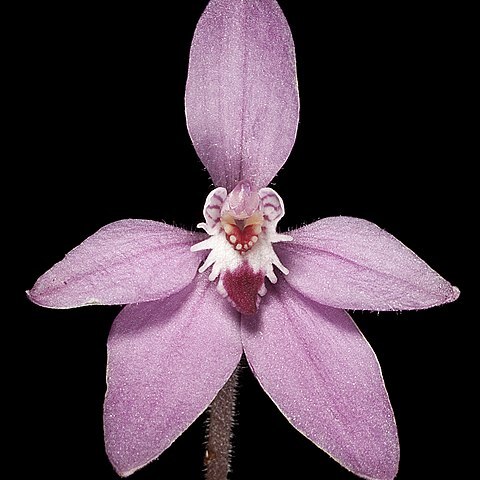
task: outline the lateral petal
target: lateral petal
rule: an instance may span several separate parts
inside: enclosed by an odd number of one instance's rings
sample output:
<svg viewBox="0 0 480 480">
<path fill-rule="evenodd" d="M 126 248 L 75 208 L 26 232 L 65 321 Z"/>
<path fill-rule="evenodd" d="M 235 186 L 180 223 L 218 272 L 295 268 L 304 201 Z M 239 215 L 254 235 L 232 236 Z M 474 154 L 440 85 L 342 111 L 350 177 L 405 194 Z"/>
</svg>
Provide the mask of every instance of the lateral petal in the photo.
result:
<svg viewBox="0 0 480 480">
<path fill-rule="evenodd" d="M 219 298 L 214 286 L 206 278 L 198 277 L 189 287 L 165 300 L 126 306 L 115 320 L 110 333 L 108 344 L 107 390 L 104 409 L 105 440 L 107 453 L 114 467 L 120 475 L 127 476 L 156 458 L 205 410 L 232 374 L 240 360 L 242 353 L 239 323 L 239 316 L 228 303 Z"/>
<path fill-rule="evenodd" d="M 193 280 L 203 255 L 189 251 L 190 247 L 204 237 L 200 234 L 191 232 L 159 222 L 129 219 L 115 222 L 103 227 L 70 252 L 59 262 L 39 278 L 31 290 L 27 294 L 33 302 L 45 307 L 56 308 L 70 308 L 98 304 L 124 304 L 142 302 L 165 298 L 182 289 Z"/>
<path fill-rule="evenodd" d="M 379 480 L 390 480 L 394 478 L 398 469 L 399 449 L 396 427 L 393 413 L 375 354 L 346 311 L 320 305 L 299 295 L 283 281 L 271 287 L 256 317 L 242 317 L 242 340 L 246 356 L 254 374 L 266 392 L 293 426 L 347 469 L 364 478 Z"/>
<path fill-rule="evenodd" d="M 293 237 L 293 242 L 276 245 L 277 254 L 290 273 L 286 278 L 289 284 L 306 296 L 322 304 L 345 309 L 386 310 L 422 309 L 454 301 L 459 296 L 459 290 L 443 278 L 407 247 L 393 236 L 372 223 L 362 219 L 347 217 L 329 217 L 288 233 Z"/>
</svg>

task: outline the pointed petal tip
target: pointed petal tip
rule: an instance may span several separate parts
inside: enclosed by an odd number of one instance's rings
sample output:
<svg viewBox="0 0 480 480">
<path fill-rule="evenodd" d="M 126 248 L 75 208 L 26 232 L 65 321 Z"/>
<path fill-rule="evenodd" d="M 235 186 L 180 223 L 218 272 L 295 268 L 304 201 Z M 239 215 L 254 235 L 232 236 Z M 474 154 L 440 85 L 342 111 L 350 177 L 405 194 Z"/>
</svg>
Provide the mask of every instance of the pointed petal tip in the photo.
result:
<svg viewBox="0 0 480 480">
<path fill-rule="evenodd" d="M 105 447 L 107 456 L 115 472 L 119 477 L 124 478 L 129 477 L 138 471 L 142 469 L 151 463 L 159 458 L 163 451 L 160 452 L 151 458 L 137 463 L 136 465 L 131 463 L 126 462 L 125 464 L 119 465 L 117 459 L 114 458 L 114 452 L 111 452 L 110 449 L 111 445 L 106 442 Z"/>
<path fill-rule="evenodd" d="M 455 286 L 452 286 L 452 290 L 450 298 L 449 297 L 448 302 L 452 302 L 457 300 L 459 298 L 460 294 L 461 293 L 459 288 Z"/>
<path fill-rule="evenodd" d="M 424 309 L 443 305 L 451 303 L 455 301 L 459 298 L 460 294 L 459 288 L 448 283 L 449 282 L 440 277 L 443 281 L 443 287 L 441 292 L 435 291 L 435 296 L 431 303 L 420 307 L 419 309 Z"/>
<path fill-rule="evenodd" d="M 28 300 L 34 304 L 41 307 L 45 308 L 58 309 L 62 307 L 57 307 L 58 306 L 49 305 L 42 296 L 37 294 L 36 291 L 35 285 L 34 285 L 31 290 L 26 290 L 25 293 Z"/>
<path fill-rule="evenodd" d="M 124 478 L 125 478 L 133 474 L 136 470 L 125 471 L 125 472 L 120 470 L 116 468 L 115 467 L 115 471 L 119 477 Z"/>
<path fill-rule="evenodd" d="M 347 467 L 347 470 L 351 471 L 355 475 L 366 480 L 395 480 L 398 474 L 399 466 L 399 462 L 397 461 L 396 465 L 391 465 L 392 468 L 383 472 L 379 474 L 371 475 L 365 473 L 365 472 L 349 470 Z"/>
<path fill-rule="evenodd" d="M 390 448 L 385 449 L 382 455 L 375 455 L 369 459 L 367 455 L 362 458 L 366 462 L 362 465 L 358 464 L 354 466 L 346 462 L 344 458 L 339 458 L 324 450 L 321 446 L 299 430 L 303 434 L 316 446 L 323 451 L 344 468 L 358 477 L 367 480 L 395 480 L 398 474 L 400 459 L 400 447 L 398 433 L 395 434 L 393 443 L 390 446 Z M 393 418 L 395 426 L 396 425 L 395 418 Z M 298 427 L 292 424 L 294 428 Z"/>
<path fill-rule="evenodd" d="M 33 286 L 31 290 L 26 290 L 25 293 L 28 300 L 36 305 L 41 307 L 55 309 L 59 309 L 60 307 L 53 306 L 48 304 L 42 297 L 41 295 L 37 295 L 35 291 L 35 286 Z"/>
<path fill-rule="evenodd" d="M 293 423 L 289 420 L 293 427 L 301 433 L 318 448 L 326 453 L 333 460 L 339 464 L 348 471 L 361 478 L 367 480 L 395 480 L 398 474 L 399 468 L 400 447 L 397 436 L 396 448 L 397 456 L 388 460 L 388 465 L 384 460 L 380 462 L 381 467 L 375 469 L 376 471 L 372 473 L 371 468 L 367 469 L 354 468 L 350 465 L 347 465 L 342 459 L 335 456 L 326 451 L 319 445 L 313 441 L 306 435 L 301 430 L 297 429 Z"/>
<path fill-rule="evenodd" d="M 48 295 L 48 291 L 42 294 L 43 285 L 37 281 L 37 283 L 33 286 L 31 290 L 26 290 L 25 292 L 28 299 L 34 304 L 43 308 L 48 308 L 54 310 L 63 310 L 87 306 L 102 305 L 102 302 L 95 298 L 91 298 L 83 302 L 63 301 L 54 296 Z"/>
<path fill-rule="evenodd" d="M 140 469 L 144 467 L 149 463 L 155 459 L 152 459 L 152 460 L 144 464 L 137 467 L 131 468 L 128 470 L 123 470 L 112 464 L 116 473 L 117 473 L 119 477 L 124 478 L 126 478 L 130 476 L 136 472 Z"/>
</svg>

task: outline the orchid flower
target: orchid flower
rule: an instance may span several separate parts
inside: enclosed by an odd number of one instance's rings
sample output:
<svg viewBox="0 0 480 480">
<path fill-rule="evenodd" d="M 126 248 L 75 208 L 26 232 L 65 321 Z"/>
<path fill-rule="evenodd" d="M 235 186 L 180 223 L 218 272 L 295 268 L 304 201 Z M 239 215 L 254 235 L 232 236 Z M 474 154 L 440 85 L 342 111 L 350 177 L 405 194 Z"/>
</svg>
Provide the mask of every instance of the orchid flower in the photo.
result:
<svg viewBox="0 0 480 480">
<path fill-rule="evenodd" d="M 293 426 L 352 473 L 367 479 L 389 480 L 397 476 L 399 446 L 394 416 L 376 356 L 346 310 L 381 310 L 423 309 L 454 301 L 460 293 L 397 239 L 369 221 L 348 217 L 328 217 L 284 234 L 277 231 L 285 206 L 279 194 L 268 186 L 288 158 L 296 137 L 299 109 L 294 43 L 286 20 L 276 0 L 211 0 L 199 21 L 192 43 L 185 100 L 188 130 L 197 153 L 217 187 L 208 194 L 203 211 L 204 221 L 197 226 L 205 232 L 192 232 L 156 221 L 126 219 L 106 225 L 79 245 L 39 278 L 27 295 L 36 304 L 51 308 L 71 308 L 89 305 L 126 305 L 115 319 L 108 340 L 107 390 L 104 408 L 105 447 L 111 463 L 121 476 L 128 476 L 158 457 L 205 411 L 231 377 L 244 354 L 257 381 Z"/>
</svg>

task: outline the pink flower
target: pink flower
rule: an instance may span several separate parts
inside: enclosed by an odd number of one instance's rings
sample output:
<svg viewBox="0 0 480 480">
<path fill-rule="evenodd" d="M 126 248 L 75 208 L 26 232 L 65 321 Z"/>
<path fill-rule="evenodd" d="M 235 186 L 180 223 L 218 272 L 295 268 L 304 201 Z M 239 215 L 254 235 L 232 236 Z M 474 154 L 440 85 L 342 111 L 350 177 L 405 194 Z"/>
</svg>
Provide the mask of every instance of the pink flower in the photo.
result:
<svg viewBox="0 0 480 480">
<path fill-rule="evenodd" d="M 394 417 L 375 354 L 344 309 L 391 310 L 428 308 L 455 300 L 460 293 L 399 241 L 369 221 L 347 217 L 330 217 L 282 235 L 276 228 L 285 211 L 282 199 L 268 184 L 286 161 L 295 140 L 299 109 L 293 40 L 285 18 L 275 0 L 211 0 L 199 22 L 192 45 L 186 94 L 187 125 L 197 153 L 217 186 L 208 196 L 204 208 L 205 222 L 198 225 L 207 233 L 195 233 L 150 220 L 122 220 L 103 227 L 45 273 L 28 293 L 31 301 L 49 308 L 70 308 L 95 304 L 127 304 L 113 324 L 108 343 L 107 389 L 104 418 L 106 450 L 118 474 L 127 476 L 156 458 L 205 410 L 234 371 L 243 353 L 260 384 L 293 426 L 353 473 L 368 479 L 394 479 L 398 467 L 399 447 Z"/>
</svg>

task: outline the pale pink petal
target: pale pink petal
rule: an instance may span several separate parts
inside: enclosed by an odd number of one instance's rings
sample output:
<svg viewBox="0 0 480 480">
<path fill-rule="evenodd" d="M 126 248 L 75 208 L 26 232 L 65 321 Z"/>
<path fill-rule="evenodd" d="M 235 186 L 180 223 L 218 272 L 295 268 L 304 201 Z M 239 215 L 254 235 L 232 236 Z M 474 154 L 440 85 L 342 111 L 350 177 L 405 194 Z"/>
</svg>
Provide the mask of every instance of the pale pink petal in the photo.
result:
<svg viewBox="0 0 480 480">
<path fill-rule="evenodd" d="M 108 342 L 108 362 L 107 379 L 108 385 L 104 409 L 105 444 L 108 456 L 118 473 L 123 476 L 127 476 L 159 456 L 208 406 L 236 368 L 242 354 L 238 313 L 225 301 L 220 298 L 213 285 L 207 278 L 199 277 L 189 287 L 166 300 L 127 306 L 122 311 L 113 324 Z"/>
<path fill-rule="evenodd" d="M 231 191 L 240 180 L 248 180 L 254 187 L 259 188 L 267 185 L 285 162 L 292 148 L 297 130 L 299 105 L 295 61 L 294 44 L 288 24 L 276 0 L 211 0 L 199 21 L 192 43 L 186 92 L 186 109 L 188 129 L 197 153 L 209 172 L 215 185 L 225 187 Z"/>
<path fill-rule="evenodd" d="M 380 480 L 389 480 L 394 478 L 398 468 L 399 447 L 394 416 L 383 381 L 381 371 L 374 353 L 346 311 L 320 305 L 297 294 L 283 279 L 270 289 L 255 317 L 242 317 L 242 340 L 247 359 L 255 376 L 265 390 L 292 425 L 347 469 L 364 478 Z"/>
<path fill-rule="evenodd" d="M 426 308 L 453 301 L 459 296 L 459 290 L 444 279 L 397 239 L 371 222 L 357 218 L 345 217 L 329 217 L 288 233 L 294 238 L 291 243 L 277 244 L 276 251 L 281 261 L 290 272 L 286 280 L 301 293 L 322 304 L 345 309 L 387 310 L 419 309 Z"/>
<path fill-rule="evenodd" d="M 56 264 L 36 281 L 34 286 L 27 294 L 32 301 L 44 307 L 59 308 L 69 308 L 97 304 L 123 304 L 149 301 L 167 297 L 183 288 L 191 282 L 195 275 L 202 258 L 202 254 L 190 252 L 190 247 L 204 237 L 200 235 L 156 221 L 128 219 L 115 222 L 105 226 L 67 254 L 63 260 Z"/>
</svg>

